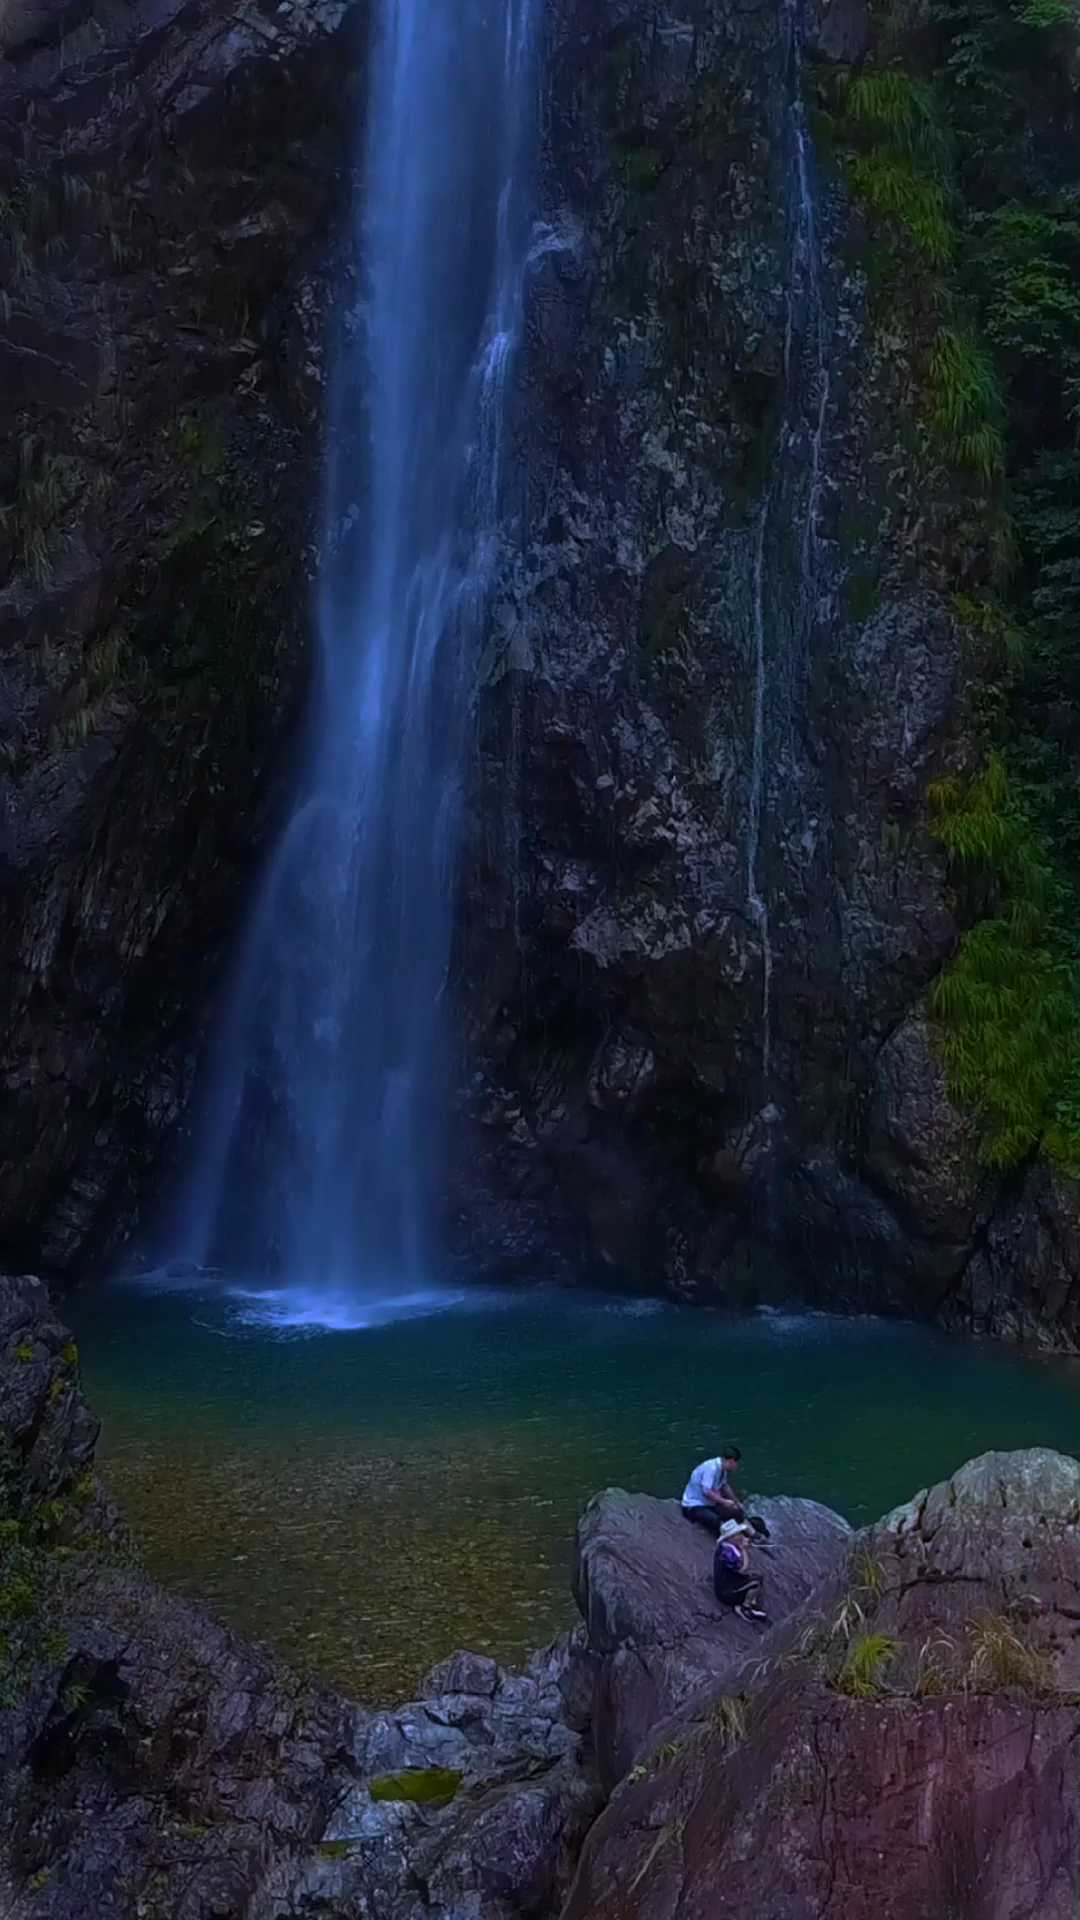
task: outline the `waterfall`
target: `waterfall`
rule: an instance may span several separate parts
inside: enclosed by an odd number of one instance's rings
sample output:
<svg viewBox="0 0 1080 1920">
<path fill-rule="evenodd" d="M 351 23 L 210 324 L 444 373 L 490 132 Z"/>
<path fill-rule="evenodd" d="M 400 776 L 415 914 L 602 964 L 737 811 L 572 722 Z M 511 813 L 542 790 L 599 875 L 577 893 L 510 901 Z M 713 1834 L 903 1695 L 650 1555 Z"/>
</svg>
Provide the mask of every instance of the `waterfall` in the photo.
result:
<svg viewBox="0 0 1080 1920">
<path fill-rule="evenodd" d="M 309 740 L 294 807 L 263 880 L 215 1047 L 197 1159 L 182 1202 L 185 1257 L 248 1275 L 275 1273 L 311 1318 L 350 1316 L 374 1299 L 406 1299 L 438 1282 L 437 1196 L 448 1043 L 446 996 L 470 680 L 496 554 L 507 390 L 519 338 L 529 237 L 527 175 L 533 135 L 533 0 L 377 0 L 356 238 L 363 290 L 357 309 L 343 316 L 328 424 L 323 548 L 317 597 L 318 668 Z"/>
<path fill-rule="evenodd" d="M 754 524 L 751 546 L 752 742 L 746 837 L 746 884 L 748 911 L 759 938 L 761 955 L 761 1096 L 763 1112 L 771 1116 L 774 951 L 768 891 L 761 870 L 761 843 L 769 796 L 770 745 L 779 761 L 791 752 L 793 719 L 812 634 L 820 614 L 821 545 L 819 528 L 824 477 L 824 444 L 831 390 L 816 190 L 804 93 L 803 27 L 798 0 L 785 0 L 785 26 L 788 39 L 789 91 L 784 130 L 789 193 L 789 234 L 781 413 L 776 457 Z M 793 533 L 797 539 L 794 573 L 794 618 L 785 614 L 782 599 L 792 572 L 785 548 Z"/>
</svg>

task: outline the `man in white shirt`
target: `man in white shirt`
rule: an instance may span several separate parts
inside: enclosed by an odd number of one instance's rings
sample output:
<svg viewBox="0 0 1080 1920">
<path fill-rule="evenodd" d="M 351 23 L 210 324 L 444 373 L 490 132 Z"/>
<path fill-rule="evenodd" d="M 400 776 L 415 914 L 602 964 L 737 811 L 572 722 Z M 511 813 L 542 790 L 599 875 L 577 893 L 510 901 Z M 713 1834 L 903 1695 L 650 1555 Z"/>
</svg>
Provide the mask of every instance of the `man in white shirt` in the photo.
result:
<svg viewBox="0 0 1080 1920">
<path fill-rule="evenodd" d="M 718 1455 L 704 1461 L 694 1469 L 684 1491 L 681 1504 L 684 1517 L 718 1535 L 723 1524 L 728 1520 L 744 1521 L 745 1513 L 732 1488 L 729 1477 L 741 1461 L 741 1451 L 736 1445 L 729 1444 L 722 1447 Z"/>
</svg>

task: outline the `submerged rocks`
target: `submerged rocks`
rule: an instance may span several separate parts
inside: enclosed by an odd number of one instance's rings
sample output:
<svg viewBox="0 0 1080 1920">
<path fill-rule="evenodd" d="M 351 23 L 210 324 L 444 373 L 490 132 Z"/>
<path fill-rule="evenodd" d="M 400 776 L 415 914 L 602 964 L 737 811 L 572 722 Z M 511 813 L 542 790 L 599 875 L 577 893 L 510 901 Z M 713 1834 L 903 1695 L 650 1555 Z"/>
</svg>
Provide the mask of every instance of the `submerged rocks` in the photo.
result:
<svg viewBox="0 0 1080 1920">
<path fill-rule="evenodd" d="M 1078 1664 L 1074 1622 L 1080 1614 L 1080 1463 L 1061 1455 L 1037 1452 L 987 1455 L 852 1540 L 840 1571 L 766 1651 L 763 1666 L 742 1676 L 739 1699 L 717 1696 L 663 1728 L 663 1740 L 631 1774 L 591 1833 L 565 1920 L 711 1920 L 720 1914 L 753 1913 L 756 1920 L 908 1920 L 912 1914 L 954 1920 L 1068 1920 L 1080 1903 L 1080 1762 L 1075 1743 Z"/>
<path fill-rule="evenodd" d="M 589 1649 L 594 1658 L 593 1734 L 602 1780 L 610 1790 L 637 1760 L 657 1725 L 705 1691 L 729 1684 L 751 1656 L 762 1654 L 763 1630 L 717 1607 L 712 1584 L 713 1538 L 684 1519 L 677 1502 L 610 1490 L 593 1498 L 579 1524 L 574 1592 L 586 1624 Z M 781 1497 L 757 1501 L 755 1508 L 769 1524 L 771 1541 L 755 1550 L 755 1568 L 764 1581 L 764 1601 L 774 1626 L 786 1620 L 836 1568 L 847 1551 L 851 1530 L 840 1516 L 815 1502 Z"/>
</svg>

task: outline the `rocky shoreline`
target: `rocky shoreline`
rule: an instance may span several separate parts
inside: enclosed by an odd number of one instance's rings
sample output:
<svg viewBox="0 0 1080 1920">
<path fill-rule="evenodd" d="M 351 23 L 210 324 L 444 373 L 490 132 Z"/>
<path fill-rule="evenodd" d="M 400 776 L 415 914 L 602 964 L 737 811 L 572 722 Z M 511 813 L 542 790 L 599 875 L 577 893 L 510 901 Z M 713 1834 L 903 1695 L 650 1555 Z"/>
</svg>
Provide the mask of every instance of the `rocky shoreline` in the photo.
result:
<svg viewBox="0 0 1080 1920">
<path fill-rule="evenodd" d="M 554 1920 L 663 1920 L 741 1911 L 765 1920 L 925 1915 L 927 1920 L 1066 1920 L 1080 1897 L 1075 1731 L 1080 1682 L 1080 1463 L 1046 1451 L 984 1456 L 861 1534 L 810 1500 L 762 1501 L 774 1538 L 763 1568 L 773 1624 L 766 1632 L 717 1613 L 710 1596 L 708 1539 L 683 1524 L 674 1504 L 612 1489 L 591 1501 L 579 1524 L 575 1588 L 583 1623 L 514 1673 L 466 1652 L 436 1667 L 409 1705 L 374 1711 L 293 1674 L 267 1649 L 247 1644 L 142 1574 L 92 1466 L 98 1427 L 79 1390 L 77 1355 L 39 1280 L 0 1279 L 0 1901 L 6 1920 L 166 1920 Z"/>
</svg>

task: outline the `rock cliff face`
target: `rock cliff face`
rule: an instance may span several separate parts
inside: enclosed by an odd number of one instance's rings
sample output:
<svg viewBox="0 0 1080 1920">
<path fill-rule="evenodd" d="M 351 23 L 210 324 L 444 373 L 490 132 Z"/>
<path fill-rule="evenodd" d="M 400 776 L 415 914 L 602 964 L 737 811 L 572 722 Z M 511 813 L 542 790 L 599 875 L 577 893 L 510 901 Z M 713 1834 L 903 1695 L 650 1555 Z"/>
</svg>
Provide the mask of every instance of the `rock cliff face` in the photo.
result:
<svg viewBox="0 0 1080 1920">
<path fill-rule="evenodd" d="M 950 1103 L 924 998 L 958 936 L 942 853 L 928 828 L 927 783 L 971 763 L 971 650 L 953 607 L 985 572 L 980 500 L 939 459 L 923 430 L 926 351 L 918 306 L 882 296 L 871 241 L 814 112 L 819 73 L 866 54 L 876 30 L 859 0 L 748 11 L 721 0 L 602 0 L 586 9 L 555 0 L 545 5 L 544 125 L 525 355 L 513 425 L 507 556 L 476 688 L 477 742 L 456 964 L 464 1068 L 449 1191 L 454 1239 L 471 1266 L 554 1265 L 728 1303 L 792 1290 L 832 1304 L 920 1311 L 999 1334 L 1080 1345 L 1072 1182 L 1039 1168 L 1001 1183 L 980 1169 L 973 1127 Z M 352 269 L 335 247 L 363 76 L 364 0 L 242 4 L 225 19 L 196 0 L 107 11 L 64 0 L 12 0 L 0 27 L 0 178 L 5 285 L 0 342 L 12 423 L 0 460 L 0 699 L 4 796 L 0 881 L 9 944 L 0 993 L 0 1246 L 58 1270 L 88 1263 L 127 1229 L 185 1109 L 205 1005 L 223 974 L 302 689 L 327 290 Z"/>
<path fill-rule="evenodd" d="M 846 1299 L 934 1306 L 969 1223 L 919 1219 L 916 1230 L 945 1235 L 951 1256 L 922 1258 L 882 1188 L 866 1186 L 860 1166 L 865 1109 L 887 1100 L 905 1053 L 887 1048 L 955 939 L 942 865 L 926 825 L 925 784 L 955 758 L 965 714 L 965 668 L 939 565 L 941 548 L 974 546 L 964 507 L 912 437 L 920 339 L 875 311 L 859 220 L 811 139 L 810 65 L 831 42 L 784 6 L 751 13 L 708 0 L 674 9 L 610 2 L 597 10 L 553 8 L 549 118 L 520 444 L 523 536 L 500 598 L 480 702 L 484 731 L 463 951 L 476 1115 L 497 1185 L 512 1182 L 516 1231 L 531 1202 L 560 1212 L 580 1256 L 714 1298 L 738 1298 L 749 1230 L 799 1254 L 804 1286 L 851 1234 L 867 1256 L 896 1243 L 864 1278 L 854 1262 L 838 1283 Z"/>
<path fill-rule="evenodd" d="M 7 1092 L 0 1121 L 0 1245 L 60 1268 L 87 1255 L 130 1219 L 132 1201 L 189 1088 L 193 1017 L 220 967 L 265 814 L 264 787 L 295 708 L 304 648 L 308 543 L 321 403 L 322 268 L 352 140 L 362 8 L 324 0 L 218 9 L 187 0 L 110 9 L 61 0 L 12 0 L 0 20 L 0 358 L 7 411 L 0 463 L 1 890 L 6 938 L 0 993 L 0 1055 Z"/>
<path fill-rule="evenodd" d="M 973 763 L 972 686 L 982 667 L 953 610 L 987 576 L 986 513 L 979 482 L 953 473 L 926 428 L 927 313 L 882 291 L 875 240 L 824 137 L 814 89 L 836 60 L 861 60 L 884 27 L 857 4 L 748 11 L 711 0 L 665 6 L 610 0 L 596 9 L 550 8 L 549 106 L 521 420 L 519 524 L 478 692 L 482 748 L 464 903 L 461 961 L 473 1122 L 458 1230 L 471 1252 L 527 1253 L 553 1233 L 572 1264 L 728 1303 L 790 1290 L 835 1304 L 942 1313 L 955 1323 L 1074 1344 L 1073 1270 L 1064 1223 L 1076 1207 L 1072 1183 L 1041 1174 L 1003 1186 L 980 1169 L 974 1128 L 951 1104 L 923 999 L 959 934 L 942 854 L 929 829 L 927 785 Z"/>
</svg>

